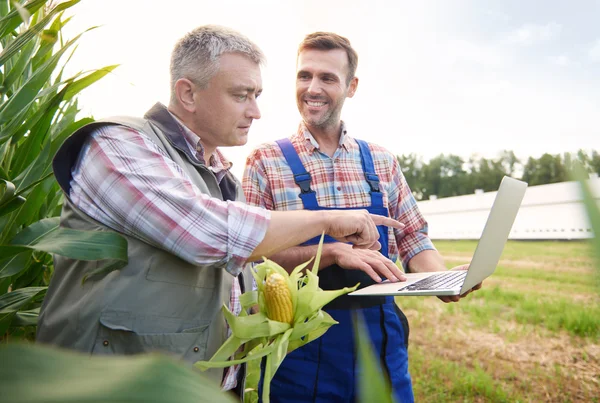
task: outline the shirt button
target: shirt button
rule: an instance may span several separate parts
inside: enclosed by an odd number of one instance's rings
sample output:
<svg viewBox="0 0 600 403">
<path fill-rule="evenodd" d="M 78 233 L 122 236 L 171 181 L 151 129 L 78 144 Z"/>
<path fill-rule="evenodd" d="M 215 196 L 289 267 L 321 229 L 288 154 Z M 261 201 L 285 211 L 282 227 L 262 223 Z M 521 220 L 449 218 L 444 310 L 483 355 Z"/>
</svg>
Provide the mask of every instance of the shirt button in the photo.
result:
<svg viewBox="0 0 600 403">
<path fill-rule="evenodd" d="M 199 347 L 194 347 L 193 350 L 195 353 L 199 352 Z"/>
<path fill-rule="evenodd" d="M 337 188 L 338 191 L 341 191 L 341 187 L 339 185 Z"/>
<path fill-rule="evenodd" d="M 107 347 L 109 345 L 109 341 L 108 340 L 104 340 L 103 342 L 103 346 Z"/>
</svg>

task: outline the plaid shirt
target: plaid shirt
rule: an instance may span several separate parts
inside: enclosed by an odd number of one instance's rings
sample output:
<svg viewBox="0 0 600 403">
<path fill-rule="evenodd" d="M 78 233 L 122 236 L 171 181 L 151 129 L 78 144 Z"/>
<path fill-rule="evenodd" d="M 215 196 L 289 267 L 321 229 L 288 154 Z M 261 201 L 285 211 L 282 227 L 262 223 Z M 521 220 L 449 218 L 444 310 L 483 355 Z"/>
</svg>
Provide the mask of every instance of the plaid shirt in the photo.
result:
<svg viewBox="0 0 600 403">
<path fill-rule="evenodd" d="M 319 145 L 302 122 L 297 132 L 290 139 L 306 170 L 310 173 L 312 178 L 311 187 L 316 193 L 318 204 L 322 207 L 353 208 L 371 206 L 370 189 L 363 172 L 358 144 L 349 136 L 343 124 L 339 145 L 332 158 L 319 151 Z M 375 171 L 379 177 L 384 206 L 388 209 L 390 217 L 395 218 L 406 225 L 403 229 L 389 229 L 389 256 L 391 260 L 401 259 L 405 269 L 411 258 L 421 251 L 435 248 L 427 235 L 427 224 L 418 209 L 416 202 L 402 173 L 397 160 L 392 154 L 380 146 L 369 144 L 373 159 Z M 276 143 L 268 143 L 260 146 L 253 151 L 247 159 L 243 180 L 244 191 L 248 203 L 272 210 L 293 210 L 304 209 L 299 195 L 299 187 L 295 184 L 292 172 L 283 155 L 282 151 Z"/>
<path fill-rule="evenodd" d="M 240 298 L 241 290 L 237 277 L 251 253 L 264 237 L 271 214 L 266 210 L 231 201 L 220 201 L 202 193 L 190 180 L 186 173 L 145 135 L 135 130 L 121 126 L 105 126 L 94 131 L 83 148 L 74 170 L 70 197 L 74 205 L 91 217 L 116 231 L 135 237 L 167 251 L 192 264 L 205 265 L 218 262 L 225 258 L 229 258 L 226 270 L 235 277 L 232 286 L 229 309 L 237 315 L 241 310 Z M 231 166 L 218 150 L 210 158 L 210 169 L 220 182 Z M 200 163 L 203 159 L 203 149 L 198 137 L 183 125 L 186 142 Z M 223 389 L 227 390 L 236 386 L 237 366 L 230 368 L 222 384 Z"/>
</svg>

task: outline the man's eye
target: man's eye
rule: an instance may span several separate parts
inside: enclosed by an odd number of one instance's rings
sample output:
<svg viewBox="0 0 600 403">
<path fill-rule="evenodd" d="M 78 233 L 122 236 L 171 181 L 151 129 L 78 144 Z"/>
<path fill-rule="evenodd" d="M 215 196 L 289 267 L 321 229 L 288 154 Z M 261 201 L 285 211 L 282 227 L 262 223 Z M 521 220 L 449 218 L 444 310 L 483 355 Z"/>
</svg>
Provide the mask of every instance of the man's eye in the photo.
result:
<svg viewBox="0 0 600 403">
<path fill-rule="evenodd" d="M 236 98 L 240 101 L 245 101 L 247 98 L 248 97 L 247 94 L 238 94 L 240 95 L 236 95 Z"/>
</svg>

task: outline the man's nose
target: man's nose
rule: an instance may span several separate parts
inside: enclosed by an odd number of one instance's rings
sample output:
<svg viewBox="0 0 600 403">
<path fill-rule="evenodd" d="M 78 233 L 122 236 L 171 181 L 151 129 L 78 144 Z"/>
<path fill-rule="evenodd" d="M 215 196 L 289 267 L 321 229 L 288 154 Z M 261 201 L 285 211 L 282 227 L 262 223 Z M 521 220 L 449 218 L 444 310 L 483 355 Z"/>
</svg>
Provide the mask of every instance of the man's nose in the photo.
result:
<svg viewBox="0 0 600 403">
<path fill-rule="evenodd" d="M 313 77 L 311 81 L 310 82 L 308 89 L 308 93 L 312 95 L 317 95 L 321 93 L 322 89 L 319 79 L 317 77 Z"/>
<path fill-rule="evenodd" d="M 260 119 L 261 117 L 261 113 L 257 103 L 256 100 L 252 100 L 252 101 L 249 107 L 247 108 L 246 113 L 246 117 L 249 118 L 256 119 Z"/>
</svg>

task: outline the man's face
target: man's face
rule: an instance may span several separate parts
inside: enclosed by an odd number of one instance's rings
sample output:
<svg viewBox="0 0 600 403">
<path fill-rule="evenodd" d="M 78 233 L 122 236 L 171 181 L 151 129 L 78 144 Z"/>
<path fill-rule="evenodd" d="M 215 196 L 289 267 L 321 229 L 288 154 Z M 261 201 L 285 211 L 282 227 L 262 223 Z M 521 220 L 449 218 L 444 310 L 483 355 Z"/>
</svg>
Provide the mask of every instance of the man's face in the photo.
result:
<svg viewBox="0 0 600 403">
<path fill-rule="evenodd" d="M 232 53 L 225 53 L 220 58 L 218 71 L 211 79 L 206 89 L 199 89 L 194 92 L 194 100 L 195 110 L 193 116 L 193 127 L 189 127 L 199 135 L 205 145 L 214 147 L 225 146 L 238 146 L 246 144 L 250 127 L 254 119 L 259 119 L 261 115 L 256 101 L 262 90 L 260 66 L 242 54 Z"/>
<path fill-rule="evenodd" d="M 309 128 L 325 129 L 329 127 L 335 127 L 340 121 L 341 111 L 346 97 L 353 97 L 359 79 L 353 78 L 348 86 L 346 82 L 348 69 L 348 60 L 346 52 L 342 49 L 324 50 L 305 49 L 299 54 L 297 62 L 296 95 L 298 109 L 304 121 Z"/>
</svg>

